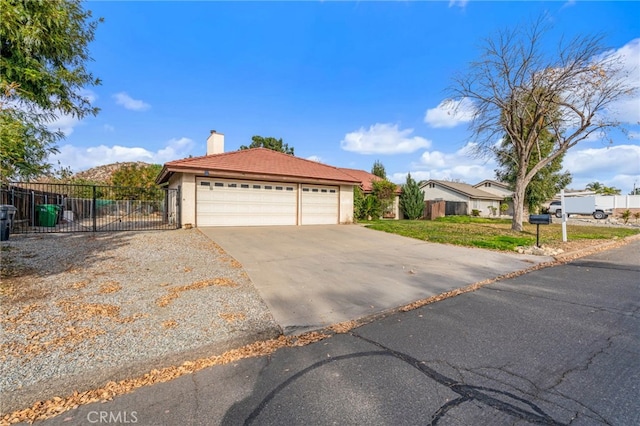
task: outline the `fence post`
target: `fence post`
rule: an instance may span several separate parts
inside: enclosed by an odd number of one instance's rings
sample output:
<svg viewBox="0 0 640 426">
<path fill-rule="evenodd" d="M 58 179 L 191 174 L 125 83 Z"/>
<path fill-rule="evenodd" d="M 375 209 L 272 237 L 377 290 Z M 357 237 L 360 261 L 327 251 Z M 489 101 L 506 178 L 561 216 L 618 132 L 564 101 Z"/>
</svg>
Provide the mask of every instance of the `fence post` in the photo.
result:
<svg viewBox="0 0 640 426">
<path fill-rule="evenodd" d="M 96 195 L 96 187 L 94 184 L 92 187 L 92 204 L 93 232 L 96 232 L 97 228 L 97 214 L 96 210 L 97 206 Z"/>
<path fill-rule="evenodd" d="M 178 230 L 182 227 L 181 224 L 181 185 L 177 185 L 176 197 L 176 201 L 175 199 L 176 207 L 177 227 Z"/>
<path fill-rule="evenodd" d="M 31 210 L 31 226 L 36 226 L 35 217 L 35 211 L 36 213 L 35 204 L 35 193 L 32 189 L 31 194 Z"/>
</svg>

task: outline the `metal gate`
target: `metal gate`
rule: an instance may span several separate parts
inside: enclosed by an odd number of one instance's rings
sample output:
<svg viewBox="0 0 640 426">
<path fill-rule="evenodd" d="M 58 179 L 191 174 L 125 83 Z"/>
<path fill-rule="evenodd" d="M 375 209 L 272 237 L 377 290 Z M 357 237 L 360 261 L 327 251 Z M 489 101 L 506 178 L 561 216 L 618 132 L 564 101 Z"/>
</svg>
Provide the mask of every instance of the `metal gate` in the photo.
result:
<svg viewBox="0 0 640 426">
<path fill-rule="evenodd" d="M 180 227 L 180 202 L 179 189 L 160 188 L 156 187 L 145 188 L 90 185 L 16 182 L 2 185 L 0 197 L 1 204 L 8 204 L 17 207 L 11 233 L 92 232 L 119 231 L 161 230 L 176 229 Z"/>
</svg>

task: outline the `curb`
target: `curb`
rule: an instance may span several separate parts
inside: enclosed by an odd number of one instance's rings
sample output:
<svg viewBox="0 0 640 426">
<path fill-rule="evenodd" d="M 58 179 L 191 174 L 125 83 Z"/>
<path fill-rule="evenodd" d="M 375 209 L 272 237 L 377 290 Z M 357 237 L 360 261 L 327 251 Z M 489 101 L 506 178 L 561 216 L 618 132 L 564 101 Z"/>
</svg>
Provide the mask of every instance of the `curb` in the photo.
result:
<svg viewBox="0 0 640 426">
<path fill-rule="evenodd" d="M 10 396 L 3 395 L 0 405 L 0 425 L 2 425 L 4 416 L 14 411 L 24 409 L 42 401 L 54 399 L 59 397 L 101 388 L 110 382 L 114 382 L 144 375 L 150 371 L 181 364 L 195 359 L 221 355 L 228 351 L 259 341 L 274 339 L 283 334 L 279 325 L 265 327 L 223 340 L 186 351 L 170 353 L 161 358 L 147 359 L 140 359 L 119 368 L 111 368 L 107 370 L 99 370 L 87 371 L 75 376 L 66 376 L 37 383 L 20 389 L 12 390 Z"/>
<path fill-rule="evenodd" d="M 636 234 L 634 235 L 625 237 L 621 239 L 606 242 L 601 244 L 586 248 L 564 253 L 554 256 L 557 261 L 565 263 L 572 260 L 599 252 L 619 247 L 640 239 L 640 234 Z"/>
</svg>

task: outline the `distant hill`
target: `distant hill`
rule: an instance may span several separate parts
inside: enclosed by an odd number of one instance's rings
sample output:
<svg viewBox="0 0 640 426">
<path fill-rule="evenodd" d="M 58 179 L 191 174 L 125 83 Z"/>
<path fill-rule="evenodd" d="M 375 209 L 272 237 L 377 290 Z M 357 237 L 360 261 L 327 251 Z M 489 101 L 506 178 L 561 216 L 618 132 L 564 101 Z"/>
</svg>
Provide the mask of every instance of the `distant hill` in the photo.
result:
<svg viewBox="0 0 640 426">
<path fill-rule="evenodd" d="M 85 179 L 94 182 L 109 184 L 114 173 L 121 168 L 135 164 L 142 166 L 148 166 L 152 164 L 144 162 L 137 161 L 139 162 L 120 162 L 99 166 L 74 174 L 71 178 Z"/>
</svg>

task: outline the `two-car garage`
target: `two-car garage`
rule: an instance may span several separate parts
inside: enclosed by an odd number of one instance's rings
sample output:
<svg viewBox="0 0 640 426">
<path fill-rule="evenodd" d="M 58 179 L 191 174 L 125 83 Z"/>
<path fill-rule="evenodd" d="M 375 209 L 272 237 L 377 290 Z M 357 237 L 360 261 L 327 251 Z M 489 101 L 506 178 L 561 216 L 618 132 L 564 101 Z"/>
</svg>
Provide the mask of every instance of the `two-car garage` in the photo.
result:
<svg viewBox="0 0 640 426">
<path fill-rule="evenodd" d="M 334 224 L 339 224 L 339 186 L 332 186 L 262 181 L 255 181 L 232 179 L 196 178 L 196 218 L 197 226 L 252 226 Z"/>
<path fill-rule="evenodd" d="M 175 216 L 182 226 L 208 227 L 213 226 L 289 226 L 351 223 L 353 219 L 353 187 L 359 184 L 359 180 L 339 168 L 263 148 L 255 148 L 217 154 L 214 146 L 208 155 L 177 160 L 165 164 L 156 182 L 178 190 L 180 197 L 180 206 Z M 210 141 L 219 142 L 220 134 L 212 133 L 208 145 Z"/>
</svg>

